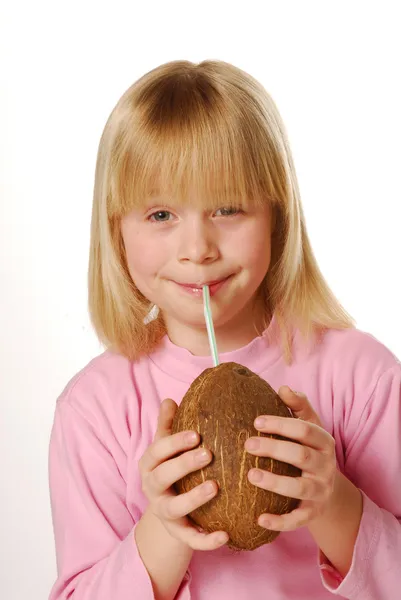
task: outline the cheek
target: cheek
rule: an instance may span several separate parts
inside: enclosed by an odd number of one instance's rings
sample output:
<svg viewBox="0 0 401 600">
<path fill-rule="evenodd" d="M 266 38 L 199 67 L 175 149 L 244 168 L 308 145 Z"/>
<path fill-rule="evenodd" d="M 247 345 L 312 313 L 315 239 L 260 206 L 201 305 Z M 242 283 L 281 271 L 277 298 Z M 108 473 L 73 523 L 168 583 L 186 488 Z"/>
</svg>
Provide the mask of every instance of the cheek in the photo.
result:
<svg viewBox="0 0 401 600">
<path fill-rule="evenodd" d="M 148 277 L 156 274 L 163 265 L 163 255 L 165 259 L 165 255 L 153 247 L 147 247 L 146 242 L 142 243 L 139 238 L 134 241 L 129 241 L 126 245 L 126 252 L 128 267 L 133 279 L 140 277 Z"/>
<path fill-rule="evenodd" d="M 266 228 L 261 228 L 257 227 L 250 230 L 248 235 L 242 240 L 241 247 L 242 261 L 245 266 L 260 271 L 266 272 L 270 262 L 271 250 L 270 236 L 266 230 Z"/>
<path fill-rule="evenodd" d="M 128 267 L 130 273 L 133 280 L 139 280 L 150 276 L 156 273 L 162 264 L 163 254 L 159 249 L 157 244 L 154 244 L 151 236 L 146 235 L 146 231 L 142 231 L 140 227 L 136 228 L 131 226 L 122 228 L 122 232 Z"/>
</svg>

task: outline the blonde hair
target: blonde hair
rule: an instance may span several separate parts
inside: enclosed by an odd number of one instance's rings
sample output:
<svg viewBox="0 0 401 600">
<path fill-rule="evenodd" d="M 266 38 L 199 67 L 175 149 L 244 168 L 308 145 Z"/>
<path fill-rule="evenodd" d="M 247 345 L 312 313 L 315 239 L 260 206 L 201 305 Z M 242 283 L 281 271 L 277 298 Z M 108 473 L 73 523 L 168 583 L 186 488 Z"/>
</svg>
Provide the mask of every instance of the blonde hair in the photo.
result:
<svg viewBox="0 0 401 600">
<path fill-rule="evenodd" d="M 89 269 L 89 309 L 93 326 L 102 344 L 134 360 L 153 351 L 166 332 L 162 315 L 147 325 L 142 322 L 150 307 L 149 301 L 137 289 L 128 272 L 121 232 L 121 218 L 155 191 L 167 192 L 182 202 L 191 202 L 193 197 L 202 198 L 210 208 L 249 202 L 269 202 L 274 216 L 271 265 L 261 286 L 266 306 L 266 326 L 274 314 L 286 361 L 291 362 L 291 350 L 294 328 L 298 329 L 306 340 L 314 339 L 326 330 L 354 327 L 354 323 L 330 290 L 318 267 L 307 233 L 295 169 L 284 125 L 275 103 L 260 83 L 247 73 L 226 62 L 208 60 L 197 64 L 187 61 L 175 61 L 159 66 L 142 77 L 125 92 L 111 113 L 100 140 L 96 168 L 91 229 Z"/>
</svg>

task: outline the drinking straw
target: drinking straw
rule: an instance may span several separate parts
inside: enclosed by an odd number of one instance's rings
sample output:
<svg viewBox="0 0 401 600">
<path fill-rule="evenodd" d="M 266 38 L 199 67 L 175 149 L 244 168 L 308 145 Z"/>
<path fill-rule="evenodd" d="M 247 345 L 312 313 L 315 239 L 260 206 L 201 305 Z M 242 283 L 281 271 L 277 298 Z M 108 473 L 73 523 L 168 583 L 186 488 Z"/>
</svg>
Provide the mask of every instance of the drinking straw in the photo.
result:
<svg viewBox="0 0 401 600">
<path fill-rule="evenodd" d="M 213 358 L 214 366 L 219 366 L 219 361 L 217 347 L 214 329 L 213 321 L 210 308 L 210 293 L 209 288 L 206 284 L 203 288 L 204 315 L 205 317 L 208 335 L 210 349 Z"/>
</svg>

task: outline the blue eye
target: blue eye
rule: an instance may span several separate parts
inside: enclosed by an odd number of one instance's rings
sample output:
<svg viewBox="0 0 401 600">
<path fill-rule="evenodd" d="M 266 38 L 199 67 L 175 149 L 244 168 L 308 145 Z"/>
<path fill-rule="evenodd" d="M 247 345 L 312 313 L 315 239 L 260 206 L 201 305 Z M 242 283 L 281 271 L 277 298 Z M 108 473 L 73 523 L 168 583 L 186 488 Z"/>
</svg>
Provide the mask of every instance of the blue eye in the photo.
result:
<svg viewBox="0 0 401 600">
<path fill-rule="evenodd" d="M 172 214 L 168 211 L 164 210 L 159 210 L 161 211 L 156 211 L 156 212 L 149 216 L 149 220 L 159 222 L 167 222 Z"/>
<path fill-rule="evenodd" d="M 221 212 L 222 214 L 217 216 L 233 216 L 241 212 L 240 209 L 238 209 L 234 207 L 224 207 L 222 208 L 217 210 L 216 213 Z"/>
</svg>

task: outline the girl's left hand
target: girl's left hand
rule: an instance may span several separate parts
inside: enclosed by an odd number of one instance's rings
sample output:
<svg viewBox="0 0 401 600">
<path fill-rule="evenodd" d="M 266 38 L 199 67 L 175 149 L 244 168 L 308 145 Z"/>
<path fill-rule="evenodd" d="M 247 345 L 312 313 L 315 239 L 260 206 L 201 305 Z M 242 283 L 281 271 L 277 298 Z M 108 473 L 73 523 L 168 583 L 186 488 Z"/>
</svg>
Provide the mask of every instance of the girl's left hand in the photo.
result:
<svg viewBox="0 0 401 600">
<path fill-rule="evenodd" d="M 325 511 L 332 499 L 337 471 L 334 438 L 323 429 L 319 418 L 304 394 L 294 393 L 288 386 L 282 386 L 277 393 L 291 410 L 296 418 L 270 416 L 261 416 L 255 422 L 256 429 L 264 433 L 278 434 L 299 442 L 300 443 L 264 437 L 252 437 L 245 442 L 245 449 L 251 454 L 262 457 L 270 457 L 294 465 L 302 470 L 302 477 L 288 477 L 257 469 L 251 469 L 248 474 L 249 481 L 259 487 L 289 497 L 301 499 L 299 506 L 289 513 L 281 515 L 264 514 L 259 517 L 258 524 L 267 529 L 277 531 L 290 531 L 307 525 Z M 259 419 L 264 421 L 259 425 Z"/>
</svg>

